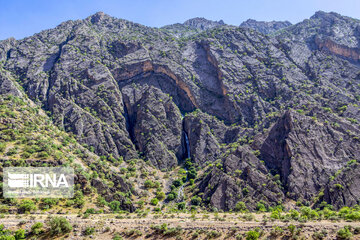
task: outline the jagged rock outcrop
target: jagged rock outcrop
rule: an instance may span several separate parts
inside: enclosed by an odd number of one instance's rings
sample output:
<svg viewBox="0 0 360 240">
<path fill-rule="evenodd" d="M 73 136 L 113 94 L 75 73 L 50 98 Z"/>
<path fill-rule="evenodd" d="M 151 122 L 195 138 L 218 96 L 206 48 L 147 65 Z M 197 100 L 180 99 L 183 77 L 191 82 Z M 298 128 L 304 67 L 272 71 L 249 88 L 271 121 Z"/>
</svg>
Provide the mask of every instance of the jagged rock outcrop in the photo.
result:
<svg viewBox="0 0 360 240">
<path fill-rule="evenodd" d="M 172 35 L 178 37 L 187 37 L 207 30 L 225 25 L 224 20 L 214 21 L 203 18 L 197 17 L 198 18 L 193 18 L 186 21 L 182 24 L 179 23 L 165 26 L 160 29 L 162 29 L 166 31 Z"/>
<path fill-rule="evenodd" d="M 136 89 L 128 88 L 123 88 L 125 99 L 125 103 L 128 114 L 129 130 L 134 143 L 143 156 L 159 169 L 168 169 L 177 166 L 178 162 L 178 159 L 182 159 L 183 151 L 182 153 L 181 135 L 182 129 L 181 114 L 177 106 L 175 105 L 170 96 L 163 93 L 158 88 L 152 87 L 140 86 Z"/>
<path fill-rule="evenodd" d="M 17 42 L 16 39 L 12 38 L 7 39 L 2 41 L 0 41 L 0 49 L 1 57 L 0 55 L 2 61 L 6 61 L 6 59 L 10 57 L 11 52 L 11 48 L 15 46 Z"/>
<path fill-rule="evenodd" d="M 204 18 L 199 18 L 199 17 L 197 18 L 193 18 L 186 21 L 183 24 L 190 27 L 191 28 L 199 29 L 203 30 L 207 30 L 212 28 L 220 26 L 225 25 L 224 21 L 222 20 L 218 21 L 214 21 L 208 20 Z"/>
<path fill-rule="evenodd" d="M 118 201 L 120 202 L 121 209 L 124 210 L 131 212 L 134 212 L 136 208 L 135 207 L 131 201 L 127 200 L 124 196 L 119 194 L 119 191 L 126 192 L 130 191 L 130 187 L 128 183 L 125 182 L 122 178 L 122 177 L 114 175 L 112 181 L 113 179 L 116 185 L 114 187 L 110 188 L 100 180 L 98 179 L 92 179 L 91 184 L 97 191 L 98 193 L 102 195 L 107 202 Z"/>
<path fill-rule="evenodd" d="M 240 27 L 252 29 L 264 34 L 270 34 L 282 29 L 288 27 L 292 25 L 289 21 L 268 21 L 270 22 L 262 21 L 258 21 L 253 19 L 249 19 L 240 24 Z"/>
<path fill-rule="evenodd" d="M 23 94 L 19 88 L 14 81 L 11 80 L 12 76 L 11 78 L 10 74 L 5 71 L 2 70 L 4 69 L 0 69 L 0 95 L 11 95 L 20 97 L 24 95 Z"/>
</svg>

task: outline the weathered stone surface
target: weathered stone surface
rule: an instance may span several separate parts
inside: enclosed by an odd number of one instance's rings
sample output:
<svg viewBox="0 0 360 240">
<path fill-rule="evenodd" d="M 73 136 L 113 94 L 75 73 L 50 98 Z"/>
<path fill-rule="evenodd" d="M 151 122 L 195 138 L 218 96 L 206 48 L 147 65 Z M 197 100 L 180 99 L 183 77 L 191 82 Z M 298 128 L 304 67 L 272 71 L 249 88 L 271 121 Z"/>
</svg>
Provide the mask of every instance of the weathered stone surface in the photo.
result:
<svg viewBox="0 0 360 240">
<path fill-rule="evenodd" d="M 11 78 L 10 74 L 5 72 L 0 72 L 0 95 L 11 95 L 20 97 L 24 94 L 20 91 L 18 86 L 16 86 L 16 84 Z"/>
<path fill-rule="evenodd" d="M 338 209 L 343 206 L 352 206 L 356 204 L 359 204 L 360 194 L 359 186 L 360 182 L 360 178 L 359 173 L 360 175 L 359 163 L 351 163 L 336 173 L 336 176 L 333 181 L 332 179 L 326 187 L 324 193 L 324 200 L 334 205 Z"/>
</svg>

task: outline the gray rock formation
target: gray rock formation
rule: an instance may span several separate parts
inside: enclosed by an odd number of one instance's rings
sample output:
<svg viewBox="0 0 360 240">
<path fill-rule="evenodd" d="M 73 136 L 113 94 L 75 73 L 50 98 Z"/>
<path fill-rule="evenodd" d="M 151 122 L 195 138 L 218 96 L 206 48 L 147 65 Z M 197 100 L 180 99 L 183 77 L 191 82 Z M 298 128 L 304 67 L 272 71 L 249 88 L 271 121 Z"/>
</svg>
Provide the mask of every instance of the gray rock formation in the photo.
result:
<svg viewBox="0 0 360 240">
<path fill-rule="evenodd" d="M 249 19 L 240 24 L 240 27 L 252 29 L 264 34 L 270 34 L 292 25 L 289 21 L 268 21 L 270 22 L 262 21 L 258 21 L 253 19 Z"/>
<path fill-rule="evenodd" d="M 188 37 L 192 35 L 197 34 L 204 31 L 218 27 L 224 26 L 226 25 L 223 20 L 215 21 L 209 20 L 204 18 L 196 17 L 198 18 L 193 18 L 186 21 L 182 24 L 178 23 L 170 25 L 167 25 L 159 29 L 163 30 L 176 37 Z"/>
</svg>

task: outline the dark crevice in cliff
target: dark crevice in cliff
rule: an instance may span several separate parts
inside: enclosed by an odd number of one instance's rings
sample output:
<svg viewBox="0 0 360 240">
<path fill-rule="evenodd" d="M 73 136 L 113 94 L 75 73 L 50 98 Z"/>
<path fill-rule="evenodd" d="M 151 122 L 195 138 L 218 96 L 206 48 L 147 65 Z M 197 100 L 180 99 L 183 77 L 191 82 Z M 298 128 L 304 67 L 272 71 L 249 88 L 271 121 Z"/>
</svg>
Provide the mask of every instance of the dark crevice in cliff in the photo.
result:
<svg viewBox="0 0 360 240">
<path fill-rule="evenodd" d="M 6 60 L 10 59 L 12 49 L 11 49 L 7 51 L 6 56 Z"/>
<path fill-rule="evenodd" d="M 183 154 L 182 161 L 185 161 L 187 159 L 191 159 L 191 153 L 190 140 L 188 136 L 189 136 L 185 129 L 185 122 L 183 119 L 182 126 L 182 146 Z"/>
<path fill-rule="evenodd" d="M 291 163 L 290 164 L 291 156 L 291 151 L 287 143 L 288 134 L 291 128 L 291 117 L 289 112 L 286 112 L 284 116 L 279 120 L 271 130 L 268 136 L 260 150 L 261 154 L 260 159 L 264 161 L 267 168 L 274 174 L 279 174 L 281 178 L 281 181 L 284 185 L 284 191 L 287 192 L 288 190 L 288 176 L 290 175 Z"/>
<path fill-rule="evenodd" d="M 130 139 L 136 147 L 135 141 L 134 132 L 135 119 L 133 119 L 134 117 L 129 115 L 128 107 L 127 104 L 129 104 L 129 100 L 125 98 L 127 97 L 126 96 L 123 96 L 124 114 L 124 115 L 126 122 L 126 127 L 127 131 L 129 134 Z M 130 104 L 129 107 L 131 107 Z"/>
</svg>

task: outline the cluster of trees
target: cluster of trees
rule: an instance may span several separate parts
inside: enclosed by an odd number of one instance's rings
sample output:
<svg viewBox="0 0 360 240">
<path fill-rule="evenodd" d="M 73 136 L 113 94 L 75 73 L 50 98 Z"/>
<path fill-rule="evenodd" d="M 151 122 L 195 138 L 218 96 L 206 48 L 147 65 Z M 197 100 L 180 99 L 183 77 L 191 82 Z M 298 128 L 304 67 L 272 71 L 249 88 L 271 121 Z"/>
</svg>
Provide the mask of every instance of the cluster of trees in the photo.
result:
<svg viewBox="0 0 360 240">
<path fill-rule="evenodd" d="M 52 236 L 59 236 L 63 235 L 72 231 L 72 227 L 68 220 L 66 218 L 62 217 L 52 217 L 46 221 L 47 228 L 45 230 L 44 225 L 42 222 L 37 222 L 32 225 L 30 229 L 30 231 L 25 231 L 25 230 L 21 228 L 15 231 L 11 231 L 11 230 L 5 228 L 3 224 L 0 225 L 0 239 L 3 240 L 19 240 L 26 239 L 30 237 L 35 237 L 40 235 L 44 233 L 48 234 Z"/>
</svg>

